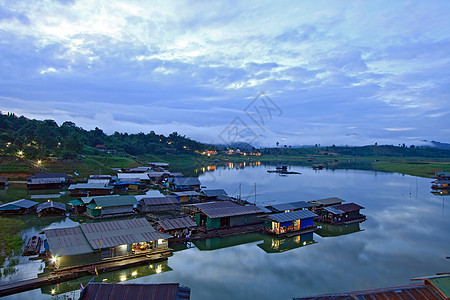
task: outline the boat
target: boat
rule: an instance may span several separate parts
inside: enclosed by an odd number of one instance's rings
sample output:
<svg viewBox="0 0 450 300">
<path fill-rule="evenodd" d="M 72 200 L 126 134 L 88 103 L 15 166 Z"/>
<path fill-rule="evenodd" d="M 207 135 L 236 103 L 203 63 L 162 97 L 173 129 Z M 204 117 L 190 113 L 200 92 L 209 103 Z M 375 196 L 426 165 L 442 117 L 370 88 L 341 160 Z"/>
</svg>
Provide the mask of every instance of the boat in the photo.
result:
<svg viewBox="0 0 450 300">
<path fill-rule="evenodd" d="M 22 254 L 24 256 L 29 256 L 39 254 L 42 242 L 41 238 L 37 236 L 32 236 L 28 241 Z"/>
</svg>

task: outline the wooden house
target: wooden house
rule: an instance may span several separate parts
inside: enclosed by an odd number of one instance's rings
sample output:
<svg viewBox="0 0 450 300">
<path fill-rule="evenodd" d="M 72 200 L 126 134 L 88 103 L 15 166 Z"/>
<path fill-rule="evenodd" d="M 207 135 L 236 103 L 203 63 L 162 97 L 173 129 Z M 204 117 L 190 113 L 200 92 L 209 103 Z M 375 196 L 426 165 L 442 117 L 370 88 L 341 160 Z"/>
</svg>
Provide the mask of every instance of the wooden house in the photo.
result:
<svg viewBox="0 0 450 300">
<path fill-rule="evenodd" d="M 49 200 L 49 201 L 42 203 L 38 205 L 37 206 L 36 211 L 39 218 L 43 215 L 65 215 L 66 211 L 66 207 L 64 203 L 56 202 Z"/>
<path fill-rule="evenodd" d="M 196 222 L 193 221 L 191 217 L 187 216 L 188 217 L 175 218 L 159 220 L 158 223 L 160 226 L 160 231 L 163 232 L 167 233 L 175 237 L 183 237 L 190 234 L 191 230 L 198 226 Z"/>
<path fill-rule="evenodd" d="M 191 203 L 199 201 L 200 195 L 198 192 L 194 191 L 182 191 L 178 192 L 174 192 L 170 194 L 176 196 L 179 203 Z"/>
<path fill-rule="evenodd" d="M 317 200 L 307 201 L 308 203 L 312 205 L 313 206 L 309 209 L 312 211 L 316 213 L 317 214 L 319 214 L 321 208 L 322 209 L 324 207 L 337 205 L 341 204 L 346 201 L 336 197 L 329 197 L 331 198 L 326 198 Z"/>
<path fill-rule="evenodd" d="M 242 206 L 230 201 L 220 201 L 218 202 L 211 202 L 195 204 L 191 205 L 197 209 L 195 213 L 196 217 L 196 223 L 201 226 L 204 226 L 208 229 L 215 229 L 220 228 L 246 225 L 251 224 L 259 224 L 264 222 L 259 216 L 264 213 L 263 210 L 256 206 Z"/>
<path fill-rule="evenodd" d="M 141 183 L 148 184 L 150 183 L 150 179 L 147 172 L 143 173 L 117 173 L 117 178 L 120 180 L 129 180 L 134 181 L 138 180 Z"/>
<path fill-rule="evenodd" d="M 169 169 L 169 165 L 168 163 L 158 162 L 148 162 L 147 164 L 155 171 L 159 172 L 163 172 L 168 170 Z"/>
<path fill-rule="evenodd" d="M 360 209 L 364 209 L 364 207 L 354 203 L 349 203 L 327 207 L 324 207 L 319 216 L 319 221 L 321 222 L 333 224 L 349 224 L 366 220 L 366 216 L 360 213 Z"/>
<path fill-rule="evenodd" d="M 134 209 L 137 207 L 137 201 L 135 197 L 131 195 L 126 195 L 122 196 L 115 196 L 93 197 L 90 203 L 86 207 L 86 216 L 93 218 L 100 218 L 122 216 L 131 215 L 135 213 Z"/>
<path fill-rule="evenodd" d="M 97 262 L 114 257 L 122 257 L 131 256 L 137 253 L 149 252 L 147 253 L 166 251 L 168 250 L 168 240 L 171 236 L 167 234 L 157 231 L 151 226 L 145 218 L 89 223 L 84 223 L 74 227 L 51 229 L 44 230 L 45 238 L 44 245 L 47 255 L 54 267 L 58 268 L 67 266 L 84 265 Z"/>
<path fill-rule="evenodd" d="M 113 184 L 114 192 L 129 191 L 133 191 L 142 190 L 146 188 L 145 184 L 141 182 L 139 178 L 127 178 L 129 179 L 122 178 L 124 179 L 119 179 L 113 182 Z"/>
<path fill-rule="evenodd" d="M 432 182 L 432 184 L 431 188 L 435 190 L 439 190 L 450 189 L 450 180 L 436 180 Z"/>
<path fill-rule="evenodd" d="M 436 172 L 435 174 L 435 178 L 439 180 L 450 180 L 450 172 Z"/>
<path fill-rule="evenodd" d="M 285 236 L 291 236 L 314 231 L 316 228 L 313 223 L 314 219 L 318 215 L 308 210 L 298 210 L 289 212 L 272 214 L 267 216 L 264 223 L 265 231 L 269 233 L 274 234 L 278 236 L 284 235 Z"/>
<path fill-rule="evenodd" d="M 268 209 L 275 213 L 296 211 L 307 209 L 312 209 L 313 205 L 304 201 L 298 201 L 296 202 L 285 203 L 279 204 L 266 206 Z"/>
<path fill-rule="evenodd" d="M 64 173 L 38 173 L 33 176 L 28 178 L 27 179 L 27 188 L 31 190 L 44 189 L 58 189 L 63 188 L 66 184 L 70 184 L 72 176 L 68 175 Z"/>
<path fill-rule="evenodd" d="M 71 184 L 68 188 L 71 197 L 72 196 L 92 196 L 111 195 L 113 192 L 113 186 L 107 186 L 103 183 L 79 183 L 77 184 Z"/>
<path fill-rule="evenodd" d="M 33 201 L 25 199 L 20 199 L 22 200 L 18 200 L 7 203 L 0 205 L 0 213 L 5 214 L 25 214 L 35 210 L 38 203 L 38 202 Z"/>
<path fill-rule="evenodd" d="M 228 194 L 222 189 L 203 189 L 201 193 L 202 196 L 201 197 L 203 201 L 213 201 L 217 200 L 219 196 L 228 196 Z"/>
<path fill-rule="evenodd" d="M 182 191 L 190 191 L 188 190 L 198 191 L 200 190 L 200 186 L 201 184 L 198 178 L 194 177 L 175 177 L 173 178 L 169 178 L 168 182 L 169 188 L 170 189 L 175 192 Z"/>
<path fill-rule="evenodd" d="M 95 283 L 89 283 L 81 292 L 79 300 L 102 300 L 100 299 L 117 300 L 129 299 L 138 300 L 149 300 L 153 299 L 164 300 L 190 300 L 190 289 L 187 287 L 181 286 L 177 283 L 147 284 L 123 284 Z"/>
<path fill-rule="evenodd" d="M 174 196 L 163 196 L 161 197 L 145 197 L 139 200 L 138 203 L 137 210 L 142 213 L 151 213 L 160 212 L 171 211 L 176 209 L 178 205 L 178 199 Z"/>
</svg>

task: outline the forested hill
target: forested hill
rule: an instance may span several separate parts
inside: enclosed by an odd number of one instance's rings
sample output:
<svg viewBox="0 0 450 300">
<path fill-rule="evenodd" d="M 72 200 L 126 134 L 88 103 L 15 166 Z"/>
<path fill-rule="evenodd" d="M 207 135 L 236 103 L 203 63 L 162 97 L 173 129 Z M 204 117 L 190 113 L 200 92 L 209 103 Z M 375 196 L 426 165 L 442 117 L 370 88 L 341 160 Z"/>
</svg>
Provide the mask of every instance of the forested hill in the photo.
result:
<svg viewBox="0 0 450 300">
<path fill-rule="evenodd" d="M 14 154 L 21 150 L 27 158 L 36 158 L 52 156 L 53 155 L 63 157 L 73 157 L 84 152 L 89 152 L 96 147 L 100 147 L 126 153 L 132 155 L 139 155 L 149 153 L 161 154 L 169 151 L 177 153 L 184 152 L 202 151 L 214 147 L 200 143 L 191 139 L 174 132 L 167 136 L 159 135 L 152 131 L 146 134 L 142 133 L 134 134 L 121 133 L 116 131 L 113 135 L 108 135 L 98 128 L 89 131 L 77 126 L 74 122 L 66 121 L 60 126 L 53 120 L 41 120 L 30 119 L 10 113 L 4 114 L 0 113 L 0 151 L 5 154 Z"/>
</svg>

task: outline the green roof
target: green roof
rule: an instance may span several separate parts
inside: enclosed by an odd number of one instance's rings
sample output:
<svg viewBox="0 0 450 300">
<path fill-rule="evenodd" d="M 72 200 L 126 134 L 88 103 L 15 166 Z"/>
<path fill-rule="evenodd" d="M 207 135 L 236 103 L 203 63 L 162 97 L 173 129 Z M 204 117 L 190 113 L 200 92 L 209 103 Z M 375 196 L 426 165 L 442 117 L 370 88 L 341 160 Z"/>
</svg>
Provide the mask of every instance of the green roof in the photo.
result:
<svg viewBox="0 0 450 300">
<path fill-rule="evenodd" d="M 78 199 L 73 200 L 69 201 L 69 203 L 75 206 L 83 205 L 84 203 L 84 202 Z"/>
<path fill-rule="evenodd" d="M 86 207 L 90 209 L 94 209 L 98 206 L 94 203 L 91 203 L 86 206 Z"/>
<path fill-rule="evenodd" d="M 438 290 L 444 297 L 449 298 L 450 298 L 450 275 L 436 275 L 432 276 L 429 276 L 410 279 L 413 280 L 424 280 L 426 284 L 430 284 Z"/>
<path fill-rule="evenodd" d="M 138 203 L 135 197 L 130 195 L 125 195 L 123 196 L 116 196 L 93 198 L 93 202 L 95 202 L 96 206 L 103 207 L 121 206 L 132 205 L 137 205 Z"/>
</svg>

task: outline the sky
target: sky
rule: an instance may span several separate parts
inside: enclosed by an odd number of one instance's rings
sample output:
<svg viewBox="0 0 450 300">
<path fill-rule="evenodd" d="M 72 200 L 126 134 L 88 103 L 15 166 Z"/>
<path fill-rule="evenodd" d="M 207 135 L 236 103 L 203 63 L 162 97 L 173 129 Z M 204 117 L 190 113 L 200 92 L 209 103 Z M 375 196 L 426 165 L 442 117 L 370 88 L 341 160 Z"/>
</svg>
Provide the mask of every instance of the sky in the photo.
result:
<svg viewBox="0 0 450 300">
<path fill-rule="evenodd" d="M 175 131 L 200 142 L 230 144 L 235 141 L 249 142 L 256 146 L 295 145 L 314 145 L 421 144 L 423 139 L 450 143 L 450 17 L 450 1 L 162 1 L 94 1 L 74 0 L 46 1 L 0 1 L 0 110 L 38 120 L 53 119 L 59 124 L 69 120 L 88 131 L 99 126 L 107 135 L 116 132 L 168 134 Z"/>
</svg>

